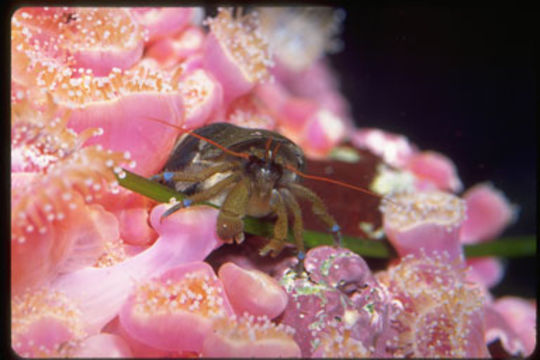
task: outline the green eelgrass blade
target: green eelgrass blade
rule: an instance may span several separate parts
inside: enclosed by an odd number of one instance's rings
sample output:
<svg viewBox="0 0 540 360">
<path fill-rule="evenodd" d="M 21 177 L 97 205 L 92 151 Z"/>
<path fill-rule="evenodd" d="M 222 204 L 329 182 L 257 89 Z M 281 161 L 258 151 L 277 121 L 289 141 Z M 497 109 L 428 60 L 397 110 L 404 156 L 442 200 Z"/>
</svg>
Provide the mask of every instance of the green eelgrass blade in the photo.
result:
<svg viewBox="0 0 540 360">
<path fill-rule="evenodd" d="M 536 236 L 530 234 L 529 236 L 509 237 L 501 238 L 495 241 L 473 244 L 464 246 L 466 257 L 485 257 L 489 256 L 506 257 L 517 257 L 536 256 Z M 124 169 L 126 175 L 123 179 L 118 178 L 119 184 L 125 188 L 160 202 L 169 202 L 174 197 L 179 201 L 183 199 L 184 195 L 174 190 L 155 182 L 130 172 Z M 388 258 L 396 255 L 387 241 L 365 239 L 348 236 L 343 236 L 343 246 L 362 256 L 376 258 Z M 271 223 L 247 216 L 244 221 L 246 233 L 267 237 L 271 236 L 273 227 Z M 333 244 L 333 238 L 331 234 L 305 230 L 304 235 L 304 241 L 307 248 L 325 244 Z M 202 202 L 202 204 L 217 208 L 217 206 L 207 202 Z M 291 235 L 288 240 L 292 242 Z"/>
<path fill-rule="evenodd" d="M 536 256 L 537 246 L 536 236 L 532 235 L 525 236 L 521 236 L 503 237 L 493 241 L 467 245 L 464 248 L 466 257 L 487 257 L 492 256 L 499 257 L 512 258 L 532 256 Z"/>
</svg>

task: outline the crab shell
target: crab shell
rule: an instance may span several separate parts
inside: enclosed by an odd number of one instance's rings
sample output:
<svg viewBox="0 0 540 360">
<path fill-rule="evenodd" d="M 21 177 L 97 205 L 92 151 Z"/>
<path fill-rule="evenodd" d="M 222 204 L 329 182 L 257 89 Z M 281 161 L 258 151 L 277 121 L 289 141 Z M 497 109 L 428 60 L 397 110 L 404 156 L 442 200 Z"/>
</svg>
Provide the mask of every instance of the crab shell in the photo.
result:
<svg viewBox="0 0 540 360">
<path fill-rule="evenodd" d="M 301 171 L 305 168 L 305 156 L 300 147 L 290 140 L 276 132 L 260 129 L 244 128 L 228 123 L 214 123 L 195 130 L 192 132 L 218 143 L 228 149 L 238 153 L 247 153 L 255 156 L 259 156 L 264 153 L 267 141 L 271 137 L 273 146 L 279 143 L 280 145 L 274 161 L 283 164 L 288 164 Z M 184 133 L 178 140 L 169 159 L 165 165 L 163 171 L 168 172 L 183 171 L 196 172 L 220 162 L 230 160 L 237 160 L 234 155 L 224 153 L 224 151 L 207 142 Z M 176 182 L 170 181 L 164 183 L 178 191 L 189 195 L 207 188 L 226 177 L 225 173 L 219 173 L 202 182 Z M 281 177 L 282 181 L 289 182 L 296 182 L 300 180 L 297 174 L 284 168 Z M 226 194 L 221 194 L 210 200 L 214 205 L 220 206 Z"/>
</svg>

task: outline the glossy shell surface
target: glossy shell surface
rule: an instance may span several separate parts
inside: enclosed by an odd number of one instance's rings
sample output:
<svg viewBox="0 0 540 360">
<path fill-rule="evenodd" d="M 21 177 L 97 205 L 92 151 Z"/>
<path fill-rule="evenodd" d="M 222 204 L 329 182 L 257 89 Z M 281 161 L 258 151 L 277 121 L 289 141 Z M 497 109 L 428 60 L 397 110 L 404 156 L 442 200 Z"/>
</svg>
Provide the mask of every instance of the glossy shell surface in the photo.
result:
<svg viewBox="0 0 540 360">
<path fill-rule="evenodd" d="M 284 163 L 287 163 L 302 171 L 305 161 L 303 152 L 295 143 L 283 136 L 277 133 L 260 129 L 243 128 L 238 126 L 226 123 L 215 123 L 198 129 L 193 132 L 197 134 L 214 141 L 227 148 L 236 152 L 242 152 L 251 153 L 252 148 L 264 149 L 268 138 L 272 138 L 272 146 L 281 143 L 278 153 Z M 175 171 L 182 170 L 193 163 L 218 161 L 223 155 L 223 151 L 215 146 L 185 133 L 178 141 L 169 159 L 164 168 L 165 171 Z"/>
</svg>

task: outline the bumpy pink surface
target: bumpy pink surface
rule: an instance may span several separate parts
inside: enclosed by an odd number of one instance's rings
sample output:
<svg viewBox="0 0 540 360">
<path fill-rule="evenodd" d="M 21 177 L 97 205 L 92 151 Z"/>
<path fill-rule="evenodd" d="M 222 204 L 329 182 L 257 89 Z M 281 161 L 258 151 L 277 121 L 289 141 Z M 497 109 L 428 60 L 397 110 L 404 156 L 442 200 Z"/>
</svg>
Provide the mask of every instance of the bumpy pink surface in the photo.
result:
<svg viewBox="0 0 540 360">
<path fill-rule="evenodd" d="M 99 76 L 107 75 L 113 68 L 128 69 L 141 59 L 143 52 L 144 40 L 141 32 L 132 32 L 140 29 L 128 10 L 120 8 L 98 8 L 91 12 L 86 8 L 64 8 L 56 7 L 42 8 L 34 7 L 18 9 L 19 14 L 24 13 L 32 15 L 23 21 L 31 30 L 33 40 L 38 40 L 35 44 L 37 50 L 45 63 L 51 64 L 51 60 L 58 65 L 62 64 L 77 69 L 81 68 L 91 70 L 94 75 Z M 122 33 L 119 24 L 131 28 L 132 33 L 126 34 Z M 111 32 L 117 32 L 121 34 L 118 39 L 111 40 Z M 75 27 L 69 20 L 69 16 L 80 21 Z M 23 78 L 29 75 L 21 73 L 19 68 L 16 72 Z M 116 23 L 104 23 L 110 19 L 115 17 Z"/>
<path fill-rule="evenodd" d="M 137 310 L 137 306 L 144 305 L 136 302 L 136 293 L 126 301 L 120 312 L 120 323 L 131 336 L 144 343 L 160 349 L 174 351 L 200 351 L 205 338 L 212 330 L 213 316 L 201 310 L 199 306 L 194 306 L 187 309 L 178 309 L 172 306 L 166 311 L 157 311 L 143 314 Z M 222 288 L 210 266 L 203 262 L 194 262 L 178 266 L 169 270 L 158 278 L 153 280 L 162 284 L 173 283 L 180 281 L 187 276 L 194 274 L 207 276 L 208 280 L 201 282 L 199 286 L 216 287 L 214 298 L 207 298 L 193 299 L 188 296 L 186 302 L 212 303 L 224 313 L 220 316 L 233 313 Z M 182 298 L 171 294 L 171 301 L 182 302 Z M 216 306 L 215 301 L 221 301 Z"/>
<path fill-rule="evenodd" d="M 378 274 L 378 280 L 388 288 L 396 307 L 392 309 L 392 321 L 390 327 L 398 331 L 398 336 L 389 339 L 388 346 L 399 353 L 415 357 L 485 357 L 489 355 L 485 341 L 484 311 L 481 288 L 466 281 L 464 266 L 451 261 L 448 256 L 435 255 L 423 256 L 406 255 L 399 263 Z"/>
</svg>

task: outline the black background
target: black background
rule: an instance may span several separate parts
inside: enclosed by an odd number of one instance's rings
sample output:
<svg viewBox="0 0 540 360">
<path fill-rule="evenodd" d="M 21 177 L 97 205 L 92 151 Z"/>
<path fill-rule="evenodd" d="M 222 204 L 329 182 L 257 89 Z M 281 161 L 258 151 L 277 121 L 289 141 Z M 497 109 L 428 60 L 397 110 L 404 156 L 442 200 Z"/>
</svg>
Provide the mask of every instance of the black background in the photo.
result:
<svg viewBox="0 0 540 360">
<path fill-rule="evenodd" d="M 358 126 L 375 127 L 405 135 L 422 150 L 434 150 L 445 154 L 455 162 L 465 189 L 479 182 L 490 181 L 520 208 L 518 221 L 506 230 L 504 235 L 536 234 L 537 179 L 536 174 L 537 149 L 536 120 L 536 70 L 534 48 L 536 42 L 532 9 L 512 7 L 465 7 L 410 5 L 344 8 L 347 14 L 343 27 L 344 50 L 329 58 L 340 79 L 343 92 L 351 104 L 353 116 Z M 504 282 L 494 290 L 496 295 L 508 294 L 535 297 L 537 284 L 537 271 L 535 257 L 509 261 Z"/>
</svg>

